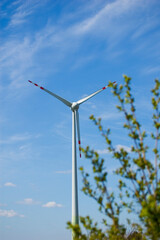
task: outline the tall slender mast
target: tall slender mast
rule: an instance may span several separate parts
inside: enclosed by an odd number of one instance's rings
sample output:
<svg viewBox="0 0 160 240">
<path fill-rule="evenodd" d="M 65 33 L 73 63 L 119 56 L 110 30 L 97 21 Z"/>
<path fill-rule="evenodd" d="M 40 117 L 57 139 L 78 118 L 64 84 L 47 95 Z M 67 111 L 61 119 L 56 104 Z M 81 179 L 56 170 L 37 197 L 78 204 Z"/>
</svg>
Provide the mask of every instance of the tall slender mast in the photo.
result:
<svg viewBox="0 0 160 240">
<path fill-rule="evenodd" d="M 79 224 L 78 204 L 78 189 L 77 172 L 77 162 L 76 145 L 76 123 L 75 114 L 75 110 L 73 110 L 72 113 L 72 224 L 75 225 L 75 224 Z M 72 231 L 72 239 L 74 239 L 74 236 Z"/>
</svg>

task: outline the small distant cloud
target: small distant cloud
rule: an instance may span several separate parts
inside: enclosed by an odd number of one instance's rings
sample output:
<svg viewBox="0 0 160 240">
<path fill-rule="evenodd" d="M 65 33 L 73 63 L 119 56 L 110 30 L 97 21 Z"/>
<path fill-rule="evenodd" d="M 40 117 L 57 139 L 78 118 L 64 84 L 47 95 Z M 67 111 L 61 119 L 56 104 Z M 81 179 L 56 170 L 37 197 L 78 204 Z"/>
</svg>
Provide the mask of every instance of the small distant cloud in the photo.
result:
<svg viewBox="0 0 160 240">
<path fill-rule="evenodd" d="M 101 149 L 103 150 L 97 150 L 97 153 L 100 154 L 108 154 L 110 152 L 106 149 Z"/>
<path fill-rule="evenodd" d="M 17 216 L 22 218 L 25 216 L 20 214 L 19 214 L 13 210 L 4 210 L 0 209 L 0 217 L 5 217 L 9 218 Z"/>
<path fill-rule="evenodd" d="M 56 174 L 71 174 L 72 171 L 70 170 L 66 170 L 62 171 L 55 171 Z"/>
<path fill-rule="evenodd" d="M 17 202 L 17 204 L 30 205 L 36 205 L 41 203 L 37 201 L 36 201 L 31 198 L 27 198 L 22 201 Z"/>
<path fill-rule="evenodd" d="M 121 151 L 119 150 L 123 149 L 127 152 L 130 153 L 131 152 L 131 148 L 127 146 L 123 145 L 116 145 L 115 150 L 117 151 Z M 97 150 L 97 153 L 100 154 L 107 154 L 111 153 L 107 150 L 109 149 L 104 149 L 100 150 Z"/>
<path fill-rule="evenodd" d="M 123 145 L 116 145 L 116 151 L 121 151 L 119 150 L 123 149 L 127 152 L 129 152 L 127 153 L 131 152 L 131 148 L 127 146 Z"/>
<path fill-rule="evenodd" d="M 59 208 L 63 206 L 60 204 L 55 203 L 57 202 L 49 202 L 41 206 L 47 208 L 52 208 L 59 207 Z"/>
<path fill-rule="evenodd" d="M 11 182 L 7 182 L 3 185 L 6 187 L 15 187 L 17 186 L 13 183 Z"/>
</svg>

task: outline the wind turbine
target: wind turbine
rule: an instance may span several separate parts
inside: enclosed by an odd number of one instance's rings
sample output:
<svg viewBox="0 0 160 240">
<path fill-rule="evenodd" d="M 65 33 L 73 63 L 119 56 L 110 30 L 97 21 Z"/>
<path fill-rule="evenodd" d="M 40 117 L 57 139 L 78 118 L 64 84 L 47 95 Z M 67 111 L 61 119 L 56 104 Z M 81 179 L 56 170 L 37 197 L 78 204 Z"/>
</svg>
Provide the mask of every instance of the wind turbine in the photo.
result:
<svg viewBox="0 0 160 240">
<path fill-rule="evenodd" d="M 81 145 L 80 136 L 79 119 L 79 115 L 78 110 L 80 105 L 94 96 L 104 90 L 108 87 L 108 85 L 95 92 L 88 96 L 79 100 L 76 102 L 69 102 L 69 101 L 42 87 L 37 84 L 32 82 L 33 81 L 27 80 L 31 83 L 53 96 L 62 102 L 71 109 L 72 113 L 72 223 L 73 225 L 78 224 L 79 224 L 78 203 L 78 191 L 77 172 L 77 163 L 76 144 L 76 128 L 77 126 L 77 131 L 79 148 L 80 158 L 81 156 Z M 73 234 L 72 233 L 72 238 L 74 238 Z"/>
</svg>

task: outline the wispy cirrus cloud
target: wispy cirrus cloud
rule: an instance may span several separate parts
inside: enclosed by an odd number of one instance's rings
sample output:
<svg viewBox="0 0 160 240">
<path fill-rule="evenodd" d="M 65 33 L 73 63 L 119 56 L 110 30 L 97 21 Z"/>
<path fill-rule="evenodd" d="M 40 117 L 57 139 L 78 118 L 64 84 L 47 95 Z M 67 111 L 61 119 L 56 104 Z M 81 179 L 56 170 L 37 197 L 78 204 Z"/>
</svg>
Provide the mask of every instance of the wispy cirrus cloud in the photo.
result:
<svg viewBox="0 0 160 240">
<path fill-rule="evenodd" d="M 77 34 L 85 34 L 88 32 L 95 31 L 93 30 L 97 29 L 99 33 L 99 31 L 103 31 L 105 27 L 107 33 L 108 28 L 110 31 L 112 27 L 113 26 L 110 26 L 111 21 L 114 20 L 114 22 L 118 20 L 119 22 L 119 17 L 120 17 L 125 14 L 127 14 L 129 10 L 132 10 L 132 12 L 135 6 L 137 8 L 140 3 L 138 0 L 116 0 L 118 1 L 108 2 L 110 3 L 107 2 L 105 6 L 101 9 L 94 15 L 83 21 L 75 26 L 74 31 Z"/>
<path fill-rule="evenodd" d="M 87 56 L 84 52 L 78 59 L 75 59 L 75 52 L 80 51 L 84 44 L 84 40 L 89 33 L 93 36 L 92 40 L 97 39 L 106 42 L 106 47 L 109 57 L 116 54 L 113 46 L 117 45 L 127 36 L 131 41 L 140 37 L 144 33 L 142 27 L 145 23 L 145 21 L 140 14 L 133 20 L 129 15 L 133 15 L 141 9 L 142 10 L 148 7 L 151 3 L 147 0 L 148 4 L 144 5 L 145 1 L 131 0 L 116 0 L 105 3 L 100 2 L 99 7 L 95 4 L 93 4 L 93 11 L 88 10 L 89 15 L 82 17 L 76 21 L 76 10 L 72 15 L 72 21 L 67 23 L 62 19 L 67 19 L 67 13 L 61 16 L 61 21 L 57 21 L 56 25 L 52 20 L 43 25 L 43 28 L 34 31 L 19 38 L 18 33 L 16 38 L 14 37 L 9 38 L 1 44 L 0 51 L 0 64 L 3 70 L 1 74 L 2 78 L 7 76 L 9 80 L 9 88 L 11 92 L 14 87 L 14 94 L 16 88 L 22 88 L 26 83 L 24 82 L 24 78 L 33 78 L 39 74 L 45 74 L 45 66 L 47 61 L 47 70 L 46 74 L 49 74 L 49 71 L 58 71 L 59 67 L 64 61 L 69 54 L 71 60 L 73 57 L 73 68 L 78 68 L 97 58 L 97 52 L 99 56 L 99 49 L 87 52 Z M 36 0 L 27 2 L 18 1 L 18 6 L 10 21 L 10 26 L 18 24 L 26 20 L 29 15 L 36 9 L 46 3 L 48 1 L 41 1 Z M 153 19 L 152 22 L 145 26 L 145 33 L 156 26 L 157 22 Z M 117 50 L 120 55 L 123 54 L 123 46 Z M 90 40 L 87 40 L 87 44 L 89 44 Z M 139 19 L 141 20 L 141 24 L 139 24 Z M 43 72 L 42 70 L 40 66 L 43 66 Z M 43 54 L 43 58 L 39 57 Z"/>
<path fill-rule="evenodd" d="M 43 0 L 32 0 L 24 1 L 20 0 L 18 1 L 14 1 L 12 4 L 15 8 L 14 14 L 12 16 L 9 23 L 8 28 L 22 24 L 27 21 L 27 17 L 33 14 L 34 11 L 41 6 L 47 2 L 47 0 L 41 1 Z"/>
<path fill-rule="evenodd" d="M 142 69 L 142 73 L 146 75 L 156 73 L 154 74 L 159 74 L 160 72 L 160 66 L 147 66 L 149 67 L 144 67 L 146 68 Z"/>
<path fill-rule="evenodd" d="M 53 132 L 54 130 L 54 135 L 55 133 L 60 136 L 67 141 L 71 141 L 71 137 L 68 129 L 68 122 L 66 121 L 68 117 L 68 115 L 66 115 L 66 117 L 65 121 L 63 120 L 61 121 L 55 126 Z"/>
<path fill-rule="evenodd" d="M 137 28 L 134 32 L 131 38 L 134 40 L 135 40 L 141 37 L 147 33 L 147 32 L 152 31 L 159 25 L 159 21 L 158 20 L 154 18 L 154 15 L 152 18 L 150 17 L 147 19 L 145 23 L 143 22 L 145 21 L 141 20 L 137 27 Z"/>
<path fill-rule="evenodd" d="M 15 135 L 11 136 L 7 139 L 3 140 L 0 140 L 0 144 L 10 144 L 15 142 L 19 142 L 27 140 L 31 138 L 31 135 L 27 134 L 23 134 L 25 135 Z"/>
<path fill-rule="evenodd" d="M 21 142 L 31 139 L 40 137 L 40 136 L 39 134 L 34 136 L 28 133 L 23 133 L 25 134 L 17 134 L 10 136 L 6 139 L 2 140 L 0 140 L 0 144 L 12 144 L 17 142 Z"/>
</svg>

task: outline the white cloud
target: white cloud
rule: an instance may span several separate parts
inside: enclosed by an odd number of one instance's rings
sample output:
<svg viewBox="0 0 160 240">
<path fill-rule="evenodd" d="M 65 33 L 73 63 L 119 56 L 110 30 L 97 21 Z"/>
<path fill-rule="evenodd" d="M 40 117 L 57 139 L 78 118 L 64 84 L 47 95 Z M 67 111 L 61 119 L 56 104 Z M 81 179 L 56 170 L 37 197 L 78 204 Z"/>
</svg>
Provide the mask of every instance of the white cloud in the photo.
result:
<svg viewBox="0 0 160 240">
<path fill-rule="evenodd" d="M 127 153 L 131 152 L 131 148 L 127 146 L 123 145 L 116 145 L 116 151 L 120 151 L 122 148 L 127 152 L 129 152 Z"/>
<path fill-rule="evenodd" d="M 14 183 L 10 182 L 6 182 L 4 185 L 4 186 L 9 187 L 16 187 L 16 185 Z"/>
<path fill-rule="evenodd" d="M 110 152 L 106 149 L 101 149 L 103 150 L 97 150 L 97 153 L 100 154 L 108 154 Z"/>
<path fill-rule="evenodd" d="M 24 217 L 24 215 L 21 215 L 16 212 L 13 210 L 4 210 L 0 209 L 0 215 L 1 217 L 5 217 L 9 218 L 17 216 L 20 217 Z"/>
<path fill-rule="evenodd" d="M 43 205 L 42 206 L 42 207 L 49 208 L 62 207 L 62 205 L 60 204 L 55 203 L 57 202 L 49 202 Z"/>
<path fill-rule="evenodd" d="M 120 151 L 122 148 L 129 153 L 131 152 L 131 148 L 127 146 L 123 145 L 119 145 L 121 144 L 117 145 L 116 145 L 115 149 L 116 151 Z M 103 149 L 101 150 L 97 150 L 97 153 L 100 154 L 109 154 L 110 153 L 107 149 Z"/>
<path fill-rule="evenodd" d="M 17 202 L 18 204 L 29 205 L 36 205 L 41 203 L 37 201 L 35 201 L 31 198 L 27 198 L 22 201 Z"/>
</svg>

